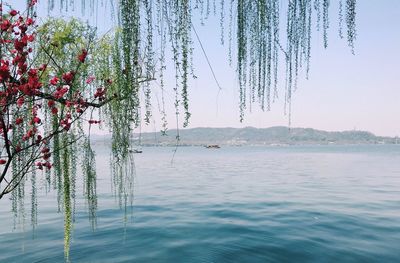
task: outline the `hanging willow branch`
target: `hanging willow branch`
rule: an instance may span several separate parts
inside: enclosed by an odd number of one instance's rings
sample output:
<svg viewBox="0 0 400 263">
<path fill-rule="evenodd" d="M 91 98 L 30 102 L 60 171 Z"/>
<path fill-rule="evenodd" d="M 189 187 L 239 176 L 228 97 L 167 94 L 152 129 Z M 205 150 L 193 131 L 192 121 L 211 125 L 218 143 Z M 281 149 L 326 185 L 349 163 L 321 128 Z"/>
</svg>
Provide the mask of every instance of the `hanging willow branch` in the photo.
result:
<svg viewBox="0 0 400 263">
<path fill-rule="evenodd" d="M 243 120 L 247 104 L 257 99 L 262 110 L 269 110 L 272 99 L 277 97 L 279 54 L 282 50 L 281 42 L 286 45 L 282 58 L 286 64 L 286 76 L 285 103 L 290 106 L 292 95 L 292 89 L 296 88 L 299 70 L 304 67 L 308 77 L 311 54 L 312 21 L 316 21 L 317 29 L 322 31 L 324 48 L 328 47 L 328 33 L 330 26 L 330 14 L 331 4 L 330 0 L 259 0 L 255 1 L 235 0 L 226 1 L 220 0 L 207 1 L 203 0 L 158 0 L 154 1 L 146 0 L 120 0 L 115 7 L 119 12 L 119 23 L 122 28 L 122 50 L 121 55 L 125 69 L 129 72 L 125 74 L 127 84 L 135 76 L 137 69 L 137 58 L 141 57 L 145 58 L 143 62 L 146 72 L 164 71 L 166 45 L 170 45 L 173 55 L 179 94 L 175 103 L 176 107 L 182 106 L 184 113 L 184 126 L 188 125 L 190 116 L 189 109 L 188 76 L 191 58 L 192 43 L 191 39 L 193 10 L 197 10 L 201 21 L 205 21 L 211 13 L 219 14 L 221 33 L 221 43 L 224 43 L 225 20 L 228 20 L 229 58 L 232 53 L 232 30 L 236 31 L 236 66 L 238 75 L 240 120 Z M 356 34 L 355 20 L 356 14 L 356 0 L 340 0 L 338 14 L 340 36 L 344 35 L 341 27 L 346 24 L 347 39 L 348 43 L 353 53 Z M 72 7 L 85 6 L 85 1 L 61 0 L 50 0 L 48 7 L 50 11 L 58 7 L 65 10 Z M 151 114 L 151 93 L 150 84 L 145 87 L 145 120 L 148 124 Z M 98 10 L 100 6 L 107 6 L 108 0 L 91 0 L 89 5 L 91 12 Z M 139 103 L 138 91 L 133 91 L 131 95 L 135 102 L 131 104 L 138 109 Z M 280 23 L 284 10 L 286 10 L 286 30 L 281 29 Z M 159 35 L 161 41 L 157 44 L 154 40 L 154 32 Z M 287 2 L 287 8 L 281 10 L 280 6 Z M 166 40 L 165 35 L 169 35 L 169 44 Z M 140 122 L 135 114 L 135 123 Z M 160 50 L 159 54 L 155 54 L 154 50 Z M 158 69 L 155 61 L 160 61 Z M 227 18 L 224 13 L 230 13 Z M 111 6 L 115 1 L 110 1 Z"/>
</svg>

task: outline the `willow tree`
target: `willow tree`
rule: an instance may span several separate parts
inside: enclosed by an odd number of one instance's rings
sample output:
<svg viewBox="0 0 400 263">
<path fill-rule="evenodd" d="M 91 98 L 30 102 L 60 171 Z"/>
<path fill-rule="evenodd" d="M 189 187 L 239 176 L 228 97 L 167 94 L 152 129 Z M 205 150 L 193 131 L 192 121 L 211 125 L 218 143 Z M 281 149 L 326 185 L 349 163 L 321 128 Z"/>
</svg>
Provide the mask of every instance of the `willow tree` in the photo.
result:
<svg viewBox="0 0 400 263">
<path fill-rule="evenodd" d="M 192 20 L 196 14 L 203 23 L 212 13 L 220 17 L 221 43 L 228 42 L 229 58 L 231 62 L 235 50 L 236 69 L 238 76 L 240 100 L 240 121 L 244 117 L 246 106 L 250 103 L 258 101 L 262 110 L 270 110 L 271 100 L 278 95 L 278 71 L 279 61 L 286 63 L 284 90 L 286 103 L 290 107 L 292 91 L 296 86 L 299 72 L 303 67 L 308 75 L 310 65 L 312 29 L 322 32 L 324 48 L 328 47 L 328 31 L 331 21 L 330 16 L 331 0 L 258 0 L 254 1 L 236 0 L 124 0 L 117 1 L 99 0 L 48 0 L 48 11 L 61 10 L 81 9 L 83 15 L 94 15 L 102 8 L 116 14 L 118 26 L 122 29 L 121 54 L 124 66 L 129 72 L 125 79 L 135 85 L 131 80 L 144 67 L 139 67 L 137 62 L 141 59 L 147 72 L 158 72 L 158 77 L 162 83 L 165 69 L 165 53 L 167 49 L 172 49 L 177 82 L 175 89 L 177 111 L 184 111 L 184 127 L 188 124 L 190 116 L 188 97 L 188 81 L 193 72 L 192 62 L 193 48 L 193 36 L 197 36 Z M 355 19 L 356 13 L 356 0 L 338 0 L 338 14 L 339 34 L 341 38 L 347 37 L 348 44 L 354 52 L 354 41 L 356 37 Z M 149 105 L 151 92 L 148 84 L 146 91 L 146 121 L 151 114 Z M 280 24 L 286 19 L 285 25 Z"/>
<path fill-rule="evenodd" d="M 195 73 L 192 61 L 194 37 L 198 38 L 192 19 L 196 14 L 203 23 L 211 14 L 219 16 L 222 44 L 227 43 L 229 62 L 235 61 L 238 76 L 240 120 L 243 120 L 247 105 L 257 101 L 262 110 L 270 110 L 272 100 L 278 95 L 278 70 L 281 60 L 286 66 L 285 73 L 286 81 L 282 84 L 289 113 L 293 90 L 296 86 L 299 73 L 303 68 L 308 75 L 310 64 L 312 31 L 316 30 L 322 32 L 324 48 L 328 46 L 328 30 L 330 26 L 330 0 L 259 0 L 255 1 L 237 0 L 124 0 L 48 0 L 48 9 L 50 16 L 53 10 L 81 9 L 84 15 L 95 15 L 101 7 L 111 11 L 110 15 L 116 18 L 115 26 L 111 32 L 102 36 L 97 35 L 94 29 L 76 20 L 65 21 L 53 19 L 37 27 L 34 22 L 37 0 L 27 0 L 27 12 L 21 13 L 1 5 L 1 32 L 0 105 L 2 109 L 0 116 L 1 145 L 2 149 L 0 163 L 0 197 L 10 193 L 13 201 L 13 211 L 23 210 L 24 186 L 27 176 L 31 173 L 32 195 L 32 225 L 36 219 L 35 180 L 37 172 L 44 169 L 47 187 L 57 189 L 59 209 L 65 212 L 65 252 L 68 259 L 71 227 L 75 201 L 76 165 L 78 159 L 82 160 L 85 194 L 89 207 L 91 222 L 95 226 L 97 201 L 96 190 L 95 156 L 90 144 L 90 125 L 102 122 L 112 132 L 112 146 L 111 161 L 113 173 L 113 186 L 121 205 L 127 205 L 131 196 L 133 177 L 132 157 L 129 151 L 131 132 L 141 123 L 140 107 L 145 107 L 144 121 L 148 123 L 151 118 L 152 79 L 160 79 L 162 95 L 166 87 L 164 77 L 166 73 L 166 53 L 172 51 L 176 83 L 172 88 L 175 95 L 175 107 L 177 116 L 183 111 L 183 125 L 188 126 L 190 117 L 189 102 L 189 80 Z M 356 35 L 355 22 L 355 10 L 356 0 L 339 0 L 338 17 L 340 38 L 346 36 L 349 47 L 353 52 Z M 167 126 L 164 101 L 162 97 L 161 110 L 164 130 Z M 85 131 L 85 123 L 89 123 L 89 132 Z M 142 91 L 145 95 L 143 101 L 139 98 Z M 80 145 L 85 151 L 78 151 Z"/>
</svg>

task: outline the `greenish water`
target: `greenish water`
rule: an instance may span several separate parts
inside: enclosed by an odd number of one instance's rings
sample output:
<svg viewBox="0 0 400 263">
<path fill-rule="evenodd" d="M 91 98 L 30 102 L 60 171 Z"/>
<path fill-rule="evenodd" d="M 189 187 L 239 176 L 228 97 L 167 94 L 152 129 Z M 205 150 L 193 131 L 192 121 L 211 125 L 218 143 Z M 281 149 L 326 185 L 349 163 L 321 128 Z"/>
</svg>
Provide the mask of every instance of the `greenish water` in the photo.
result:
<svg viewBox="0 0 400 263">
<path fill-rule="evenodd" d="M 224 147 L 220 149 L 208 149 L 197 147 L 180 147 L 171 165 L 172 148 L 144 148 L 142 154 L 135 155 L 136 170 L 133 207 L 125 213 L 111 193 L 111 184 L 108 165 L 108 149 L 97 147 L 98 193 L 97 227 L 93 232 L 83 197 L 77 199 L 70 254 L 72 262 L 399 262 L 400 256 L 400 145 L 379 145 L 373 146 L 251 147 Z M 8 199 L 0 200 L 0 262 L 64 262 L 63 225 L 63 213 L 57 213 L 56 193 L 47 193 L 43 187 L 38 187 L 38 223 L 34 232 L 30 224 L 30 200 L 26 204 L 25 218 L 14 219 Z"/>
</svg>

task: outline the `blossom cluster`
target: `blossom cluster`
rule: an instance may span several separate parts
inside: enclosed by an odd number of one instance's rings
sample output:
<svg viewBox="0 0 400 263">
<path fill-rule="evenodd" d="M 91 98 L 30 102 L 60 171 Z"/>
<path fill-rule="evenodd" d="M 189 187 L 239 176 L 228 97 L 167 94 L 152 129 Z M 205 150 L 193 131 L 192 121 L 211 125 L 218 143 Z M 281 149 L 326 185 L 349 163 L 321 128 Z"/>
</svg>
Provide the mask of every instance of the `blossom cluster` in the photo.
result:
<svg viewBox="0 0 400 263">
<path fill-rule="evenodd" d="M 94 105 L 94 101 L 103 102 L 106 98 L 106 88 L 102 87 L 97 88 L 90 101 L 84 97 L 80 90 L 74 86 L 81 84 L 77 79 L 79 73 L 74 70 L 61 71 L 48 64 L 35 65 L 35 48 L 43 48 L 37 42 L 37 26 L 34 14 L 26 15 L 16 10 L 10 10 L 3 13 L 3 7 L 0 3 L 0 132 L 0 144 L 3 148 L 0 154 L 0 165 L 5 165 L 3 172 L 7 169 L 13 158 L 23 151 L 35 149 L 38 154 L 36 158 L 35 166 L 39 169 L 48 168 L 52 166 L 50 159 L 51 155 L 50 145 L 53 138 L 56 134 L 69 131 L 73 123 L 78 120 L 82 120 L 85 110 Z M 81 49 L 76 56 L 76 65 L 86 63 L 89 54 L 87 49 Z M 55 116 L 49 120 L 53 123 L 56 119 L 56 128 L 49 131 L 46 129 L 44 117 L 48 114 Z M 95 77 L 91 76 L 85 81 L 88 85 L 95 81 Z M 96 120 L 88 120 L 88 124 L 96 124 L 101 122 Z M 37 1 L 31 0 L 28 6 L 33 7 Z M 21 134 L 12 131 L 17 129 L 24 132 Z M 49 57 L 49 61 L 53 58 Z"/>
</svg>

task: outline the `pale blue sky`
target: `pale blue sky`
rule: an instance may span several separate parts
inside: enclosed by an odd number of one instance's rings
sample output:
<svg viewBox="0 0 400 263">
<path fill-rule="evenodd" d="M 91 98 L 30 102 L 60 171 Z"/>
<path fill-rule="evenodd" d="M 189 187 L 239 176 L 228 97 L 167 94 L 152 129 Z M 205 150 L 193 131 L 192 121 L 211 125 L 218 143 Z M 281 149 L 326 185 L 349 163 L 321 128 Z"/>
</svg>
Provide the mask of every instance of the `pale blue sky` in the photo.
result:
<svg viewBox="0 0 400 263">
<path fill-rule="evenodd" d="M 345 41 L 339 39 L 337 31 L 337 1 L 332 1 L 331 20 L 328 50 L 323 49 L 321 35 L 317 31 L 313 36 L 313 45 L 310 76 L 308 81 L 300 77 L 299 87 L 294 95 L 292 103 L 292 127 L 308 127 L 326 130 L 367 130 L 379 135 L 400 136 L 400 29 L 400 0 L 358 0 L 357 5 L 357 29 L 358 35 L 355 46 L 356 56 L 352 55 Z M 288 124 L 288 117 L 284 115 L 284 78 L 279 83 L 279 100 L 273 104 L 271 112 L 262 112 L 254 106 L 252 113 L 247 113 L 243 123 L 239 123 L 238 88 L 235 70 L 228 65 L 227 48 L 219 44 L 219 25 L 218 18 L 211 18 L 203 27 L 195 18 L 195 25 L 222 88 L 219 92 L 203 55 L 196 44 L 194 61 L 198 78 L 190 84 L 190 106 L 192 115 L 190 127 L 242 127 L 246 126 L 265 127 Z M 170 92 L 166 95 L 169 117 L 169 128 L 176 127 L 173 105 L 172 85 L 174 85 L 173 79 L 169 78 Z M 159 130 L 160 119 L 157 113 L 157 103 L 154 102 L 154 123 L 143 130 Z M 20 5 L 25 1 L 15 0 L 8 3 Z M 99 28 L 110 23 L 98 20 Z M 158 86 L 154 85 L 155 97 L 160 94 Z M 42 0 L 43 4 L 48 2 Z"/>
<path fill-rule="evenodd" d="M 323 49 L 321 36 L 314 34 L 311 68 L 309 81 L 301 78 L 298 89 L 294 95 L 292 103 L 292 127 L 309 127 L 327 130 L 350 130 L 354 129 L 367 130 L 380 135 L 400 135 L 400 31 L 398 27 L 400 23 L 400 0 L 381 0 L 357 1 L 357 23 L 358 37 L 356 43 L 356 56 L 352 55 L 345 41 L 339 39 L 337 32 L 337 15 L 336 10 L 332 9 L 331 26 L 328 50 Z M 191 92 L 192 102 L 192 126 L 214 126 L 221 127 L 226 126 L 239 127 L 246 126 L 267 127 L 277 125 L 287 125 L 288 120 L 283 111 L 284 83 L 283 79 L 279 84 L 280 88 L 280 100 L 274 104 L 271 112 L 261 112 L 257 110 L 247 115 L 242 125 L 238 121 L 238 95 L 235 75 L 225 62 L 224 49 L 217 45 L 215 40 L 219 34 L 210 35 L 214 32 L 207 26 L 198 30 L 223 88 L 219 95 L 218 108 L 216 103 L 217 89 L 207 68 L 198 67 L 200 78 L 196 82 Z M 201 56 L 197 61 L 197 65 L 205 65 L 205 61 Z"/>
</svg>

